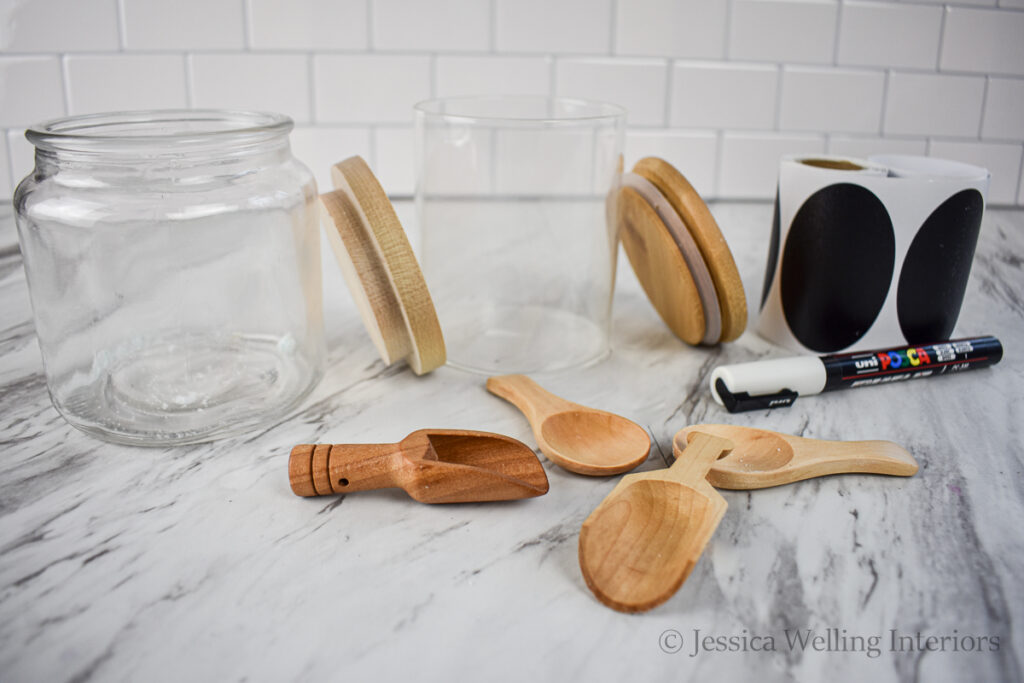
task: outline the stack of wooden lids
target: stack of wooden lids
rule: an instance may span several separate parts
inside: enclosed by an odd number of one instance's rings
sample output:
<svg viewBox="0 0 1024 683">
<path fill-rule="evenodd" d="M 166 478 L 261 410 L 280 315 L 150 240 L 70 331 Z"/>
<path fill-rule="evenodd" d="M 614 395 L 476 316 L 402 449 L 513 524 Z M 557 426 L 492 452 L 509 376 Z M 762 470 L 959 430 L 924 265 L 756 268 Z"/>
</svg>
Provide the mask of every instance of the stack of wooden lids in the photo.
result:
<svg viewBox="0 0 1024 683">
<path fill-rule="evenodd" d="M 707 206 L 685 177 L 669 163 L 659 158 L 649 157 L 638 161 L 632 171 L 622 175 L 622 186 L 618 194 L 617 212 L 622 243 L 633 269 L 649 299 L 667 326 L 685 343 L 709 345 L 736 339 L 745 330 L 747 315 L 746 298 L 740 277 L 728 245 Z"/>
<path fill-rule="evenodd" d="M 422 272 L 392 205 L 373 173 L 361 157 L 355 156 L 336 164 L 332 169 L 332 180 L 336 190 L 321 195 L 322 219 L 331 245 L 367 330 L 384 362 L 389 364 L 405 359 L 416 374 L 424 374 L 445 364 L 446 352 L 440 324 Z"/>
</svg>

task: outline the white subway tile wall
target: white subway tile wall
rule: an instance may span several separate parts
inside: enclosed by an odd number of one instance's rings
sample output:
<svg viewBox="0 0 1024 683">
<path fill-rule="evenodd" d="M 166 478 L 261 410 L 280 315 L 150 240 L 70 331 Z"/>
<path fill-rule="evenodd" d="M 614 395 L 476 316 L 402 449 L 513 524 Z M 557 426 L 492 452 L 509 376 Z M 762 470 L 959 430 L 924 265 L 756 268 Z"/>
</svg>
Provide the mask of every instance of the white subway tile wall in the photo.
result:
<svg viewBox="0 0 1024 683">
<path fill-rule="evenodd" d="M 838 3 L 834 1 L 798 0 L 733 0 L 728 53 L 731 58 L 780 62 L 833 64 Z"/>
<path fill-rule="evenodd" d="M 777 173 L 780 157 L 786 154 L 820 154 L 826 152 L 826 142 L 824 136 L 771 133 L 733 133 L 725 132 L 722 140 L 718 184 L 718 192 L 721 196 L 746 199 L 770 199 L 775 196 L 776 190 Z"/>
<path fill-rule="evenodd" d="M 204 49 L 237 50 L 245 48 L 244 3 L 237 0 L 120 0 L 123 7 L 122 28 L 122 41 L 125 49 L 142 51 L 161 50 L 181 50 Z"/>
<path fill-rule="evenodd" d="M 665 57 L 701 58 L 722 58 L 725 52 L 725 29 L 727 24 L 728 0 L 621 0 L 616 3 L 615 30 L 615 50 L 617 54 Z"/>
<path fill-rule="evenodd" d="M 758 64 L 751 65 L 719 63 L 682 63 L 674 64 L 671 85 L 672 94 L 670 120 L 671 126 L 687 128 L 691 127 L 729 129 L 773 129 L 776 121 L 778 82 L 778 67 Z"/>
<path fill-rule="evenodd" d="M 293 50 L 298 51 L 342 49 L 347 50 L 363 50 L 368 47 L 367 26 L 368 9 L 366 0 L 306 0 L 299 2 L 292 0 L 249 0 L 248 11 L 248 38 L 250 47 L 255 50 Z"/>
<path fill-rule="evenodd" d="M 189 57 L 192 88 L 192 105 L 201 108 L 229 108 L 280 112 L 292 117 L 298 124 L 310 121 L 311 115 L 310 106 L 309 57 L 299 54 L 196 54 Z"/>
<path fill-rule="evenodd" d="M 631 130 L 627 135 L 624 156 L 625 167 L 630 170 L 636 162 L 644 157 L 655 156 L 663 158 L 679 169 L 702 196 L 714 196 L 716 183 L 718 135 L 712 131 L 646 130 Z"/>
<path fill-rule="evenodd" d="M 3 49 L 15 52 L 41 53 L 80 51 L 115 51 L 120 48 L 117 0 L 35 0 L 31 2 L 9 3 L 9 8 L 0 11 L 11 13 L 2 19 L 11 29 L 7 40 L 2 42 Z"/>
<path fill-rule="evenodd" d="M 628 120 L 636 126 L 663 125 L 665 117 L 665 87 L 667 68 L 665 60 L 645 59 L 567 59 L 557 60 L 555 93 L 560 96 L 628 103 Z"/>
<path fill-rule="evenodd" d="M 7 135 L 7 147 L 10 157 L 11 179 L 11 190 L 17 187 L 18 183 L 31 172 L 34 165 L 34 148 L 24 136 L 24 131 L 20 129 L 10 129 Z"/>
<path fill-rule="evenodd" d="M 539 56 L 510 57 L 496 56 L 437 56 L 436 69 L 435 96 L 440 97 L 459 97 L 479 95 L 524 95 L 547 96 L 551 89 L 551 69 L 553 62 L 551 58 Z"/>
<path fill-rule="evenodd" d="M 927 139 L 910 139 L 848 136 L 832 135 L 829 140 L 828 149 L 829 154 L 853 157 L 864 159 L 872 155 L 883 154 L 926 155 L 928 151 Z"/>
<path fill-rule="evenodd" d="M 65 57 L 65 75 L 67 79 L 68 114 L 80 114 L 133 109 L 182 108 L 188 104 L 185 59 L 184 55 L 169 54 L 133 55 L 77 55 Z"/>
<path fill-rule="evenodd" d="M 411 195 L 414 191 L 415 181 L 414 164 L 410 162 L 407 151 L 413 148 L 414 140 L 412 127 L 402 127 L 398 128 L 377 128 L 374 132 L 375 172 L 382 186 L 392 193 L 400 195 Z"/>
<path fill-rule="evenodd" d="M 979 135 L 986 78 L 978 76 L 963 76 L 914 73 L 891 73 L 889 79 L 887 103 L 883 130 L 887 134 L 975 137 Z"/>
<path fill-rule="evenodd" d="M 25 127 L 43 119 L 63 115 L 65 111 L 65 105 L 60 61 L 58 57 L 36 56 L 0 56 L 0 125 L 11 127 Z"/>
<path fill-rule="evenodd" d="M 292 152 L 313 171 L 319 188 L 323 191 L 329 191 L 332 187 L 330 170 L 332 165 L 345 158 L 357 155 L 367 159 L 371 157 L 371 133 L 370 128 L 325 126 L 304 126 L 296 126 L 291 135 Z"/>
<path fill-rule="evenodd" d="M 413 2 L 406 0 L 376 0 L 373 5 L 372 43 L 375 49 L 407 51 L 412 50 L 467 51 L 486 51 L 490 46 L 490 3 L 477 0 L 420 0 Z"/>
<path fill-rule="evenodd" d="M 1004 205 L 1013 203 L 1017 189 L 1014 177 L 1020 170 L 1020 145 L 982 142 L 960 142 L 935 140 L 930 144 L 930 151 L 934 156 L 957 159 L 987 168 L 992 176 L 987 199 L 993 204 Z"/>
<path fill-rule="evenodd" d="M 876 67 L 930 69 L 935 67 L 939 46 L 943 11 L 941 7 L 931 6 L 874 2 L 848 2 L 843 4 L 842 17 L 839 27 L 839 39 L 837 60 L 840 65 L 871 66 Z"/>
<path fill-rule="evenodd" d="M 12 171 L 9 163 L 0 163 L 0 191 L 6 196 L 12 193 L 13 189 L 12 176 Z M 0 136 L 0 154 L 2 154 L 0 161 L 7 161 L 9 156 L 8 152 L 7 135 Z"/>
<path fill-rule="evenodd" d="M 982 138 L 1017 140 L 1024 138 L 1024 79 L 993 78 L 989 78 L 982 128 Z"/>
<path fill-rule="evenodd" d="M 24 127 L 56 116 L 117 109 L 192 107 L 225 107 L 278 110 L 296 118 L 293 147 L 326 187 L 330 162 L 355 154 L 366 156 L 394 196 L 413 192 L 412 104 L 428 97 L 503 93 L 580 96 L 614 101 L 629 110 L 626 161 L 657 153 L 680 166 L 705 197 L 766 199 L 772 197 L 781 153 L 831 153 L 858 156 L 891 152 L 945 156 L 988 166 L 993 174 L 990 204 L 1024 204 L 1024 0 L 288 0 L 36 0 L 5 4 L 0 13 L 0 195 L 9 194 L 32 165 L 32 147 L 23 137 Z"/>
<path fill-rule="evenodd" d="M 859 71 L 810 67 L 787 67 L 783 69 L 779 125 L 784 130 L 805 130 L 809 131 L 875 133 L 880 131 L 883 96 L 885 87 L 885 74 L 875 71 Z"/>
</svg>

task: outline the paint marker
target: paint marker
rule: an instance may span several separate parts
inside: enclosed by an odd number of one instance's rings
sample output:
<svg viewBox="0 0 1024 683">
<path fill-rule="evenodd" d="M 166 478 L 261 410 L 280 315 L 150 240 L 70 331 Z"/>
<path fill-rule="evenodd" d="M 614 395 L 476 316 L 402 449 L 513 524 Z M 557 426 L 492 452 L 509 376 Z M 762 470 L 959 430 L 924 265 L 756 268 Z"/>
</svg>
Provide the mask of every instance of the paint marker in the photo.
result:
<svg viewBox="0 0 1024 683">
<path fill-rule="evenodd" d="M 711 372 L 710 385 L 714 399 L 731 413 L 791 405 L 798 396 L 805 396 L 838 389 L 868 386 L 912 379 L 940 376 L 993 365 L 1002 358 L 1003 350 L 1000 341 L 990 335 L 919 346 L 910 346 L 823 356 L 803 356 L 722 366 Z"/>
</svg>

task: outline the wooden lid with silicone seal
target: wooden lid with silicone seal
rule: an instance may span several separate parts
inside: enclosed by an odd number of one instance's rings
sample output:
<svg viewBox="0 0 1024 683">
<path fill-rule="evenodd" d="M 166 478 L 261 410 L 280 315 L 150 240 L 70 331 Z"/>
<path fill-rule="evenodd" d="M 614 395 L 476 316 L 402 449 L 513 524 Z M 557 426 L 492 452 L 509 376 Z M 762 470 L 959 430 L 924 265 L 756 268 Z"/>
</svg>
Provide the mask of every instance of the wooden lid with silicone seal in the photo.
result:
<svg viewBox="0 0 1024 683">
<path fill-rule="evenodd" d="M 362 158 L 354 155 L 332 167 L 333 191 L 321 195 L 322 219 L 329 241 L 366 328 L 381 357 L 388 366 L 404 358 L 414 372 L 421 375 L 442 366 L 446 360 L 444 340 L 434 306 L 418 263 L 393 207 L 375 176 Z"/>
<path fill-rule="evenodd" d="M 629 261 L 650 301 L 668 327 L 685 343 L 710 345 L 736 339 L 746 328 L 747 311 L 745 291 L 729 247 L 703 199 L 681 173 L 666 161 L 652 156 L 638 161 L 631 173 L 624 173 L 618 208 L 620 235 Z"/>
</svg>

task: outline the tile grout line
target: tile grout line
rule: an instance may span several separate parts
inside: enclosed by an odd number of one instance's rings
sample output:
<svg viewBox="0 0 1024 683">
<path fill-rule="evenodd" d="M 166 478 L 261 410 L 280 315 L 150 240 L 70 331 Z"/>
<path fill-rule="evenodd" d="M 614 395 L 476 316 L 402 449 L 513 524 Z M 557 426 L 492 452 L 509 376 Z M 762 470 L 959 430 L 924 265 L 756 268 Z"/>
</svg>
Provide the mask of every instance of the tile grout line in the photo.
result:
<svg viewBox="0 0 1024 683">
<path fill-rule="evenodd" d="M 716 165 L 713 183 L 712 194 L 712 198 L 719 199 L 723 163 L 724 139 L 724 130 L 716 130 L 715 134 L 716 138 L 716 150 L 715 154 L 716 158 Z"/>
<path fill-rule="evenodd" d="M 117 0 L 116 6 L 119 51 L 124 52 L 126 48 L 127 31 L 125 5 L 124 4 L 125 0 Z"/>
<path fill-rule="evenodd" d="M 488 27 L 489 53 L 491 54 L 495 54 L 497 50 L 497 0 L 490 0 L 489 5 L 490 14 Z"/>
<path fill-rule="evenodd" d="M 947 17 L 949 10 L 949 5 L 943 5 L 942 10 L 937 54 L 935 62 L 935 73 L 941 72 L 941 60 L 944 47 L 947 21 Z"/>
<path fill-rule="evenodd" d="M 785 73 L 785 66 L 782 64 L 775 64 L 777 82 L 776 85 L 776 97 L 774 117 L 774 125 L 773 130 L 777 132 L 781 132 L 781 120 L 783 93 L 783 81 Z"/>
<path fill-rule="evenodd" d="M 241 4 L 243 28 L 243 52 L 247 52 L 251 51 L 253 46 L 252 33 L 253 28 L 251 18 L 251 9 L 250 0 L 238 0 Z"/>
<path fill-rule="evenodd" d="M 195 107 L 194 86 L 194 79 L 193 70 L 194 68 L 193 53 L 189 52 L 183 55 L 183 66 L 186 104 L 186 108 L 191 109 Z"/>
<path fill-rule="evenodd" d="M 316 126 L 319 122 L 319 118 L 317 110 L 317 97 L 316 76 L 315 53 L 310 51 L 307 55 L 308 104 L 309 108 L 309 118 L 310 124 Z"/>
<path fill-rule="evenodd" d="M 1024 190 L 1020 190 L 1024 187 L 1024 183 L 1021 182 L 1024 177 L 1024 153 L 1023 153 L 1018 171 L 1018 191 L 1016 195 L 1016 205 L 1020 206 L 1024 206 Z M 1018 145 L 1022 147 L 1022 153 L 1024 150 L 1024 145 Z"/>
<path fill-rule="evenodd" d="M 671 127 L 671 115 L 672 107 L 673 85 L 674 59 L 667 59 L 664 94 L 665 98 L 663 109 L 663 126 L 667 128 Z"/>
<path fill-rule="evenodd" d="M 730 61 L 731 43 L 731 33 L 732 19 L 734 4 L 734 0 L 727 0 L 725 18 L 723 30 L 724 32 L 722 43 L 722 47 L 719 58 L 723 61 Z"/>
<path fill-rule="evenodd" d="M 72 103 L 71 90 L 70 67 L 67 54 L 62 54 L 58 56 L 62 81 L 61 86 L 64 109 L 64 115 L 70 116 Z"/>
<path fill-rule="evenodd" d="M 366 8 L 366 19 L 367 41 L 367 46 L 365 52 L 371 53 L 375 51 L 373 36 L 373 4 L 372 0 L 364 0 Z"/>
<path fill-rule="evenodd" d="M 619 0 L 611 0 L 610 5 L 609 45 L 608 50 L 608 54 L 613 57 L 616 53 L 617 25 L 618 9 Z"/>
<path fill-rule="evenodd" d="M 11 195 L 13 197 L 14 191 L 21 180 L 16 177 L 16 172 L 14 166 L 14 162 L 11 144 L 10 143 L 12 129 L 6 128 L 3 131 L 5 148 L 6 164 L 8 170 Z"/>
<path fill-rule="evenodd" d="M 878 128 L 878 133 L 880 137 L 885 138 L 885 123 L 891 80 L 891 69 L 886 69 L 884 73 L 883 89 L 881 101 L 881 113 Z"/>
<path fill-rule="evenodd" d="M 841 31 L 841 27 L 845 2 L 844 0 L 840 0 L 837 4 L 837 11 L 834 32 L 834 39 L 832 65 L 838 67 L 839 63 L 838 60 Z"/>
<path fill-rule="evenodd" d="M 557 57 L 553 53 L 546 56 L 549 60 L 548 70 L 549 72 L 549 83 L 548 94 L 551 99 L 557 97 L 558 90 L 556 86 L 557 72 Z"/>
<path fill-rule="evenodd" d="M 987 111 L 990 83 L 991 77 L 986 74 L 984 81 L 982 96 L 982 104 L 979 119 L 977 136 L 979 140 L 983 140 L 983 132 L 985 117 Z"/>
</svg>

